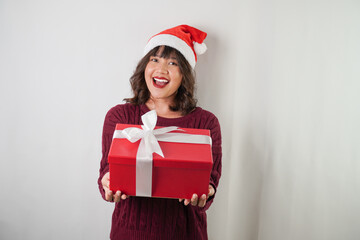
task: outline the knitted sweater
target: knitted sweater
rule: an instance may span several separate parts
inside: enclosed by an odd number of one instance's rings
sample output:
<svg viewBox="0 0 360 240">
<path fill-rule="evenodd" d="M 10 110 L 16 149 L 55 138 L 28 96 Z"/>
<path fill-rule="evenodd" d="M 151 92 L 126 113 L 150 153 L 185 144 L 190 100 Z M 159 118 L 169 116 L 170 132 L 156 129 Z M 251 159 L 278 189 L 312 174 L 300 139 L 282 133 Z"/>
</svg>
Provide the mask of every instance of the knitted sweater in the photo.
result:
<svg viewBox="0 0 360 240">
<path fill-rule="evenodd" d="M 189 240 L 194 239 L 198 240 L 203 239 L 207 239 L 207 230 L 206 211 L 213 201 L 215 195 L 209 198 L 204 208 L 190 205 L 185 206 L 183 202 L 180 203 L 177 199 L 149 198 L 145 197 L 136 197 L 132 196 L 115 204 L 115 207 L 112 218 L 112 224 L 110 238 L 114 240 L 119 239 L 169 239 L 174 240 L 178 239 Z M 211 113 L 198 107 L 194 111 L 185 116 L 178 118 L 168 118 L 158 117 L 157 126 L 175 126 L 187 128 L 209 129 L 211 134 L 212 141 L 213 167 L 210 178 L 210 183 L 216 191 L 221 174 L 221 134 L 218 119 Z M 142 125 L 141 116 L 150 110 L 144 105 L 121 104 L 110 109 L 105 118 L 102 140 L 102 156 L 100 170 L 100 175 L 98 181 L 100 191 L 104 199 L 104 192 L 101 182 L 102 177 L 109 171 L 109 167 L 107 158 L 113 135 L 116 123 L 133 124 Z"/>
</svg>

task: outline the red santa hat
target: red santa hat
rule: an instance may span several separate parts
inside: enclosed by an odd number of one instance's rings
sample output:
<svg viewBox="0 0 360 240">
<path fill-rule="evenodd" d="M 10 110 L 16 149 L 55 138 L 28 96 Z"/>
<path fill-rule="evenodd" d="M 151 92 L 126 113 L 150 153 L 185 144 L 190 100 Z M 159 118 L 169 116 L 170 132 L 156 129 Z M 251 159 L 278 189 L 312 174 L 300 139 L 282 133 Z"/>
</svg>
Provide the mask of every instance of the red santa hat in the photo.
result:
<svg viewBox="0 0 360 240">
<path fill-rule="evenodd" d="M 194 69 L 197 61 L 197 55 L 203 54 L 207 49 L 206 45 L 203 42 L 207 35 L 208 34 L 193 27 L 186 25 L 180 25 L 166 30 L 165 30 L 157 34 L 150 38 L 150 39 L 145 47 L 144 54 L 145 55 L 154 48 L 162 45 L 169 46 L 178 50 L 185 58 Z"/>
</svg>

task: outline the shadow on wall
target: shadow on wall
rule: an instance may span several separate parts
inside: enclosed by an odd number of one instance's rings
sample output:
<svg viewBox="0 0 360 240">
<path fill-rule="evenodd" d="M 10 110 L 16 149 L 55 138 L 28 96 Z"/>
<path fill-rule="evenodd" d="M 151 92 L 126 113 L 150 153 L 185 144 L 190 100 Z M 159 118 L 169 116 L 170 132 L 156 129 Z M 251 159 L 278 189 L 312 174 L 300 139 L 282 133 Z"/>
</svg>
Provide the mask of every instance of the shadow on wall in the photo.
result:
<svg viewBox="0 0 360 240">
<path fill-rule="evenodd" d="M 12 239 L 19 239 L 18 232 L 20 232 L 18 228 L 16 229 L 14 225 L 9 224 L 3 221 L 0 221 L 0 239 L 8 239 L 10 235 Z"/>
<path fill-rule="evenodd" d="M 208 229 L 209 235 L 215 239 L 221 239 L 224 231 L 218 231 L 219 225 L 218 219 L 226 220 L 226 224 L 222 222 L 223 227 L 231 230 L 228 234 L 227 239 L 236 239 L 240 236 L 245 239 L 252 239 L 257 238 L 259 228 L 263 186 L 263 172 L 266 161 L 266 153 L 263 148 L 266 140 L 266 128 L 265 123 L 266 113 L 263 109 L 266 103 L 260 100 L 250 103 L 255 109 L 248 111 L 239 108 L 247 108 L 248 102 L 238 102 L 243 99 L 251 102 L 254 96 L 244 96 L 240 97 L 236 94 L 245 94 L 239 88 L 244 79 L 237 79 L 238 73 L 236 68 L 240 66 L 236 63 L 238 51 L 230 46 L 229 42 L 217 37 L 215 33 L 208 32 L 208 37 L 205 41 L 209 50 L 203 55 L 199 56 L 196 68 L 197 76 L 197 96 L 200 106 L 212 112 L 219 118 L 222 130 L 223 146 L 223 166 L 221 178 L 215 208 L 211 208 Z"/>
<path fill-rule="evenodd" d="M 219 45 L 216 37 L 209 33 L 205 41 L 208 48 L 206 52 L 202 55 L 198 56 L 198 61 L 196 67 L 196 96 L 199 102 L 199 106 L 203 107 L 211 111 L 216 111 L 219 107 L 221 95 L 221 84 L 219 84 L 219 80 L 221 80 L 221 72 L 219 69 L 221 65 L 221 61 L 219 56 L 223 54 L 220 51 Z M 221 50 L 224 51 L 224 49 Z"/>
<path fill-rule="evenodd" d="M 223 133 L 223 137 L 231 137 L 231 131 L 227 134 L 225 126 L 229 126 L 232 125 L 234 104 L 234 92 L 234 86 L 236 70 L 235 68 L 236 52 L 228 46 L 229 44 L 217 37 L 219 34 L 208 30 L 208 35 L 205 41 L 208 48 L 206 52 L 202 55 L 198 56 L 198 61 L 195 69 L 196 73 L 196 96 L 198 100 L 198 105 L 203 108 L 212 112 L 219 118 Z"/>
</svg>

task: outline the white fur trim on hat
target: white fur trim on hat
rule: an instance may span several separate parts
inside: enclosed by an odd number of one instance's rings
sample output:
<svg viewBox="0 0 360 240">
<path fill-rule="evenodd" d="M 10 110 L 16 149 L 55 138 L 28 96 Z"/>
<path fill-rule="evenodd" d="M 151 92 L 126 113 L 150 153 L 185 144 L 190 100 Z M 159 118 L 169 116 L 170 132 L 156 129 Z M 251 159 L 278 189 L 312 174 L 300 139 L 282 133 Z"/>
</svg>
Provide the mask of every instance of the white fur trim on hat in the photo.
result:
<svg viewBox="0 0 360 240">
<path fill-rule="evenodd" d="M 205 53 L 207 49 L 207 47 L 205 43 L 200 44 L 194 41 L 193 43 L 194 45 L 194 49 L 197 55 L 201 55 Z"/>
<path fill-rule="evenodd" d="M 173 35 L 167 34 L 159 34 L 161 35 L 157 35 L 150 39 L 146 46 L 144 50 L 144 55 L 145 55 L 154 48 L 158 46 L 164 45 L 167 46 L 177 49 L 180 53 L 182 53 L 186 60 L 188 61 L 192 68 L 194 68 L 196 64 L 195 56 L 193 51 L 191 47 L 184 41 L 177 37 Z"/>
</svg>

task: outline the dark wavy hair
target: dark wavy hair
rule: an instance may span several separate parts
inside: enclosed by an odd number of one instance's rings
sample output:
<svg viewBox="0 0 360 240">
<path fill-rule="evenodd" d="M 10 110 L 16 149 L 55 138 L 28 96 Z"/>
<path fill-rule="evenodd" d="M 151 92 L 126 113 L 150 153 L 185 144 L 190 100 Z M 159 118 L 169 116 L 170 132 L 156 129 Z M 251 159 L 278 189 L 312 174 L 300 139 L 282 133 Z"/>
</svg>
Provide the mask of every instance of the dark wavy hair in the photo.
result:
<svg viewBox="0 0 360 240">
<path fill-rule="evenodd" d="M 174 99 L 174 104 L 170 106 L 170 110 L 175 111 L 180 111 L 184 115 L 188 114 L 195 109 L 197 102 L 194 96 L 195 88 L 195 74 L 192 68 L 188 62 L 182 54 L 177 50 L 173 48 L 168 46 L 164 46 L 160 57 L 168 59 L 174 53 L 177 60 L 180 71 L 183 77 L 179 88 Z M 154 48 L 141 59 L 138 64 L 133 74 L 130 79 L 130 82 L 134 96 L 131 98 L 125 98 L 124 101 L 137 105 L 144 104 L 147 102 L 150 97 L 150 93 L 146 85 L 144 73 L 151 56 L 156 56 L 161 46 Z"/>
</svg>

